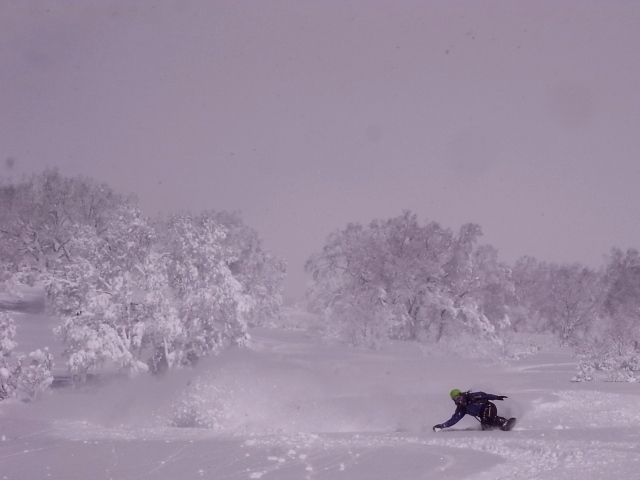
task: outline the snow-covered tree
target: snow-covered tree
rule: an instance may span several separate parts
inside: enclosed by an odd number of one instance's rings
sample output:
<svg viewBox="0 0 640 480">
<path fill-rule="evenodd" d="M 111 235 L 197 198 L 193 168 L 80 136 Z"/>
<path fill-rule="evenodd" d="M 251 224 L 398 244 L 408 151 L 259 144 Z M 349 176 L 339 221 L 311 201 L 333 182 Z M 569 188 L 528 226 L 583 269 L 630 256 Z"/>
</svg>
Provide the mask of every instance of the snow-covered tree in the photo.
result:
<svg viewBox="0 0 640 480">
<path fill-rule="evenodd" d="M 233 274 L 231 266 L 244 260 L 225 240 L 229 230 L 218 222 L 213 214 L 179 214 L 152 227 L 133 206 L 124 206 L 114 212 L 113 217 L 98 237 L 88 228 L 70 243 L 79 257 L 65 266 L 64 274 L 50 285 L 50 302 L 65 322 L 58 330 L 65 340 L 69 365 L 73 373 L 82 376 L 107 364 L 129 372 L 144 371 L 149 367 L 156 372 L 196 362 L 198 358 L 218 352 L 229 344 L 244 344 L 248 339 L 246 318 L 255 304 L 250 287 L 246 288 Z"/>
<path fill-rule="evenodd" d="M 167 222 L 164 243 L 168 256 L 167 272 L 168 276 L 168 284 L 173 293 L 179 317 L 185 331 L 179 362 L 192 364 L 200 357 L 215 353 L 228 344 L 245 344 L 248 340 L 246 317 L 255 305 L 253 298 L 245 290 L 242 284 L 234 277 L 231 267 L 234 263 L 240 261 L 240 257 L 224 241 L 229 231 L 215 219 L 215 214 L 203 213 L 199 215 L 181 214 L 171 217 Z"/>
<path fill-rule="evenodd" d="M 183 214 L 153 223 L 142 215 L 134 198 L 126 198 L 89 179 L 63 177 L 55 170 L 48 170 L 17 185 L 7 185 L 0 188 L 4 208 L 0 209 L 0 252 L 5 260 L 0 270 L 0 279 L 6 288 L 23 283 L 45 286 L 48 312 L 62 321 L 57 331 L 65 343 L 65 353 L 70 371 L 78 378 L 107 365 L 132 373 L 151 369 L 155 372 L 194 362 L 200 357 L 214 353 L 232 343 L 241 344 L 247 341 L 247 321 L 277 318 L 282 300 L 283 262 L 266 252 L 256 234 L 233 215 L 208 213 L 197 215 Z"/>
<path fill-rule="evenodd" d="M 243 288 L 243 292 L 251 297 L 253 304 L 252 309 L 244 314 L 247 321 L 250 326 L 277 324 L 281 321 L 281 309 L 283 301 L 283 283 L 286 273 L 286 265 L 282 260 L 276 257 L 265 249 L 256 231 L 244 224 L 238 215 L 225 212 L 211 212 L 210 215 L 226 229 L 226 234 L 223 239 L 224 244 L 230 249 L 235 260 L 228 265 L 234 277 L 239 281 Z"/>
<path fill-rule="evenodd" d="M 145 330 L 147 323 L 154 321 L 143 301 L 144 294 L 141 289 L 147 282 L 147 268 L 154 243 L 154 231 L 135 206 L 124 204 L 112 210 L 109 220 L 100 231 L 87 225 L 77 227 L 75 236 L 69 240 L 67 248 L 73 255 L 51 275 L 47 283 L 47 298 L 50 311 L 62 319 L 62 325 L 56 330 L 66 344 L 65 352 L 71 372 L 81 378 L 89 371 L 110 363 L 122 370 L 133 372 L 146 370 L 147 366 L 142 357 L 145 353 Z"/>
<path fill-rule="evenodd" d="M 0 190 L 4 207 L 0 211 L 0 234 L 5 271 L 20 275 L 20 281 L 31 284 L 42 279 L 70 260 L 72 253 L 69 248 L 69 243 L 76 235 L 80 228 L 89 226 L 98 231 L 104 228 L 113 209 L 128 200 L 116 194 L 105 185 L 97 183 L 89 179 L 63 177 L 55 170 L 47 170 L 42 174 L 33 176 L 20 184 L 3 186 Z"/>
<path fill-rule="evenodd" d="M 521 332 L 534 332 L 539 333 L 544 331 L 546 327 L 545 320 L 542 316 L 540 309 L 546 295 L 548 270 L 546 264 L 542 263 L 529 255 L 518 259 L 511 271 L 511 279 L 514 290 L 514 303 L 511 307 L 511 321 L 515 330 Z"/>
<path fill-rule="evenodd" d="M 609 318 L 608 336 L 612 343 L 620 347 L 629 347 L 636 351 L 640 351 L 640 253 L 634 249 L 630 249 L 624 252 L 618 249 L 613 249 L 609 257 L 609 261 L 606 270 L 606 279 L 608 286 L 604 303 L 604 308 Z"/>
<path fill-rule="evenodd" d="M 497 304 L 506 294 L 497 290 L 509 290 L 508 270 L 497 262 L 497 253 L 488 247 L 478 248 L 476 242 L 481 233 L 480 228 L 472 224 L 463 226 L 458 236 L 434 222 L 420 225 L 414 213 L 406 212 L 401 216 L 384 221 L 373 221 L 366 228 L 359 224 L 352 224 L 330 236 L 322 252 L 308 259 L 305 269 L 313 275 L 313 282 L 309 294 L 310 306 L 325 316 L 327 322 L 337 319 L 346 319 L 357 324 L 348 329 L 350 332 L 371 331 L 366 325 L 376 325 L 375 331 L 380 332 L 383 325 L 387 336 L 405 339 L 415 339 L 426 334 L 438 341 L 445 335 L 450 325 L 455 325 L 451 332 L 458 328 L 495 335 L 495 321 L 503 321 L 505 308 Z M 502 317 L 490 322 L 487 315 L 498 314 Z"/>
<path fill-rule="evenodd" d="M 380 328 L 384 329 L 384 338 L 390 337 L 393 329 L 402 330 L 411 317 L 399 297 L 407 290 L 397 291 L 395 281 L 402 262 L 402 246 L 395 256 L 389 253 L 390 244 L 397 241 L 389 236 L 385 237 L 385 227 L 378 222 L 374 222 L 366 229 L 358 224 L 349 224 L 343 232 L 336 232 L 330 236 L 321 254 L 313 257 L 306 263 L 306 270 L 312 273 L 313 285 L 308 295 L 311 308 L 325 317 L 327 323 L 336 322 L 340 324 L 340 330 L 347 335 L 352 343 L 370 343 L 378 340 L 366 338 L 371 329 L 367 328 L 375 318 L 380 316 L 388 318 L 387 322 L 376 330 L 376 337 Z M 357 338 L 358 333 L 364 337 Z"/>
<path fill-rule="evenodd" d="M 509 326 L 507 311 L 510 296 L 513 290 L 508 268 L 499 262 L 496 249 L 488 245 L 478 245 L 478 241 L 482 234 L 481 228 L 475 224 L 466 224 L 461 227 L 459 233 L 453 238 L 448 254 L 448 259 L 443 267 L 445 274 L 443 278 L 447 293 L 452 303 L 452 308 L 441 317 L 437 339 L 441 337 L 444 329 L 451 325 L 454 329 L 462 326 L 464 330 L 478 333 L 497 341 L 497 328 Z"/>
<path fill-rule="evenodd" d="M 581 357 L 580 372 L 576 379 L 592 379 L 597 371 L 605 372 L 608 379 L 616 381 L 640 381 L 640 255 L 636 249 L 630 249 L 625 252 L 614 248 L 609 256 L 605 274 L 606 288 L 604 288 L 603 314 L 599 323 L 599 327 L 590 340 L 580 345 L 579 352 Z"/>
<path fill-rule="evenodd" d="M 569 265 L 551 265 L 548 272 L 548 295 L 546 304 L 542 306 L 542 310 L 547 319 L 552 330 L 557 333 L 562 344 L 569 344 L 578 340 L 579 336 L 587 332 L 596 319 L 597 320 L 602 301 L 602 293 L 603 289 L 602 278 L 596 271 L 578 264 Z"/>
<path fill-rule="evenodd" d="M 551 332 L 557 335 L 561 344 L 575 343 L 583 335 L 588 332 L 600 314 L 604 289 L 602 273 L 576 263 L 563 265 L 541 262 L 526 256 L 516 264 L 512 276 L 516 290 L 516 297 L 524 319 L 519 322 L 520 326 L 528 322 L 530 330 Z"/>
</svg>

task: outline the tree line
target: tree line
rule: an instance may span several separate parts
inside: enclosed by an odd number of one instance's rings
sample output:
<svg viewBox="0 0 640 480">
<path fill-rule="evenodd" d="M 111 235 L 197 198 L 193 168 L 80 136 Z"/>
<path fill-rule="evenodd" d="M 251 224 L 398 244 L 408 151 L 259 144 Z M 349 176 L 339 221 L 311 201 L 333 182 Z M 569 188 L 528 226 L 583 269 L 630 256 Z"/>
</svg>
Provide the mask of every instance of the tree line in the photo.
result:
<svg viewBox="0 0 640 480">
<path fill-rule="evenodd" d="M 19 182 L 0 184 L 0 289 L 17 295 L 24 284 L 44 288 L 47 313 L 60 320 L 55 332 L 64 343 L 64 357 L 71 375 L 78 381 L 106 366 L 130 373 L 148 371 L 157 374 L 194 363 L 231 345 L 243 345 L 249 341 L 248 326 L 279 323 L 286 264 L 265 250 L 257 233 L 242 222 L 238 215 L 225 212 L 182 213 L 150 219 L 142 214 L 134 197 L 120 195 L 104 184 L 82 177 L 67 178 L 52 169 Z M 578 264 L 546 263 L 527 256 L 510 265 L 500 261 L 496 248 L 480 243 L 482 229 L 471 222 L 454 231 L 430 220 L 422 223 L 410 211 L 386 220 L 375 220 L 366 225 L 352 223 L 328 236 L 322 251 L 310 257 L 304 267 L 311 277 L 307 294 L 308 308 L 321 316 L 323 334 L 357 345 L 375 346 L 390 338 L 440 345 L 456 341 L 471 348 L 485 347 L 491 355 L 506 356 L 517 334 L 553 334 L 560 344 L 573 346 L 581 357 L 577 379 L 587 380 L 604 371 L 610 380 L 640 380 L 640 253 L 613 248 L 605 258 L 605 265 L 597 269 Z M 51 384 L 51 354 L 39 350 L 23 358 L 13 358 L 15 327 L 10 317 L 0 311 L 0 396 L 22 391 L 33 397 Z"/>
<path fill-rule="evenodd" d="M 353 223 L 331 234 L 321 252 L 311 257 L 304 267 L 312 278 L 309 290 L 309 306 L 324 319 L 325 334 L 341 337 L 352 343 L 375 345 L 386 339 L 418 340 L 435 343 L 466 336 L 476 347 L 481 344 L 492 345 L 496 355 L 505 354 L 514 333 L 521 332 L 553 334 L 561 344 L 573 346 L 581 356 L 580 371 L 576 379 L 592 379 L 595 371 L 602 371 L 611 379 L 640 380 L 640 254 L 632 248 L 624 252 L 614 247 L 605 258 L 605 265 L 597 269 L 576 263 L 564 264 L 542 262 L 530 257 L 519 258 L 513 266 L 499 261 L 496 248 L 478 243 L 482 233 L 480 226 L 471 223 L 464 225 L 456 232 L 435 222 L 420 223 L 414 213 L 405 212 L 400 216 L 386 220 L 375 220 L 367 225 Z"/>
<path fill-rule="evenodd" d="M 282 284 L 286 271 L 285 263 L 265 250 L 257 233 L 243 223 L 238 215 L 222 212 L 182 213 L 151 219 L 142 214 L 135 198 L 118 194 L 106 185 L 81 177 L 66 178 L 53 168 L 20 182 L 0 185 L 0 284 L 5 291 L 19 293 L 20 285 L 39 285 L 44 288 L 47 312 L 61 321 L 55 332 L 64 342 L 67 365 L 74 378 L 81 380 L 90 372 L 108 366 L 131 373 L 146 371 L 160 373 L 172 368 L 196 363 L 198 359 L 213 354 L 230 345 L 248 342 L 248 325 L 266 323 L 279 317 L 283 299 Z M 4 313 L 0 318 L 0 344 L 5 364 L 0 366 L 0 378 L 6 388 L 15 390 L 19 366 L 7 364 L 15 330 L 9 317 Z"/>
</svg>

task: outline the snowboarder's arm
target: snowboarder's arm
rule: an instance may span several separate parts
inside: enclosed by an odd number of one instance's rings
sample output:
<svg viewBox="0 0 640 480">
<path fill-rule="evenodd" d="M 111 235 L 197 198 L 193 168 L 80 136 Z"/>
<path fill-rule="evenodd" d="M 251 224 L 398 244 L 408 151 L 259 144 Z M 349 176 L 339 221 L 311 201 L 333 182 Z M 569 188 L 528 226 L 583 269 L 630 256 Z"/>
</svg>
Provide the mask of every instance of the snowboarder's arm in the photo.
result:
<svg viewBox="0 0 640 480">
<path fill-rule="evenodd" d="M 471 395 L 470 396 L 475 399 L 486 400 L 504 400 L 508 396 L 496 395 L 483 392 L 473 392 L 469 394 Z"/>
<path fill-rule="evenodd" d="M 465 415 L 466 413 L 464 409 L 459 407 L 458 407 L 451 418 L 442 424 L 442 428 L 447 428 L 452 426 L 459 422 Z"/>
</svg>

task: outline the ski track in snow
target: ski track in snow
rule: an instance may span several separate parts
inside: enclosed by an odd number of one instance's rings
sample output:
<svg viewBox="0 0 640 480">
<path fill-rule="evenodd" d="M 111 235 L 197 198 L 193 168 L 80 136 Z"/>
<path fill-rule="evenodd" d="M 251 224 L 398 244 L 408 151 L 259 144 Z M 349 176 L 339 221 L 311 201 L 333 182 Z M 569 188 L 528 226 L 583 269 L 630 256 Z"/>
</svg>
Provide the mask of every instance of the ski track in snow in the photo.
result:
<svg viewBox="0 0 640 480">
<path fill-rule="evenodd" d="M 389 459 L 396 455 L 430 455 L 440 458 L 440 466 L 430 465 L 429 470 L 439 473 L 438 478 L 459 478 L 454 468 L 468 461 L 469 451 L 495 457 L 476 462 L 490 466 L 485 472 L 473 472 L 471 479 L 525 479 L 602 478 L 613 473 L 628 473 L 630 464 L 639 466 L 640 458 L 639 440 L 636 428 L 621 427 L 614 439 L 598 440 L 600 432 L 596 428 L 586 439 L 584 431 L 577 432 L 579 438 L 574 438 L 572 427 L 530 430 L 521 427 L 511 432 L 484 432 L 459 429 L 431 434 L 382 433 L 324 434 L 272 434 L 258 435 L 244 440 L 230 439 L 242 445 L 234 451 L 245 451 L 245 459 L 252 457 L 249 468 L 244 466 L 243 458 L 237 455 L 217 464 L 216 470 L 226 476 L 213 478 L 275 478 L 331 478 L 337 472 L 345 473 L 354 470 L 359 464 L 366 465 L 378 456 Z M 172 431 L 163 435 L 156 432 L 157 437 L 172 436 L 162 441 L 175 446 L 162 460 L 148 466 L 144 475 L 150 478 L 186 453 L 190 442 L 203 442 L 214 437 L 200 432 L 184 432 L 184 437 L 193 437 L 186 443 L 177 441 Z M 93 442 L 110 441 L 114 438 L 136 439 L 140 432 L 97 431 L 90 425 L 83 433 Z M 112 468 L 118 467 L 118 455 L 113 447 Z M 83 441 L 76 429 L 75 436 L 63 431 L 76 441 Z M 147 436 L 143 441 L 154 441 Z M 347 476 L 340 478 L 359 478 Z"/>
</svg>

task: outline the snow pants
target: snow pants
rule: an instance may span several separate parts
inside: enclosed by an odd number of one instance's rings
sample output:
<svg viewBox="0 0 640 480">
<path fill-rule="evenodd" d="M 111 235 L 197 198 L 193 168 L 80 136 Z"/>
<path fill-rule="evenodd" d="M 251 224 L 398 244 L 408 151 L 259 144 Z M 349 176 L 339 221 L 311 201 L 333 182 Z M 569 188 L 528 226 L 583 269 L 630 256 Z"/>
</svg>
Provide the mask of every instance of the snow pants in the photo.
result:
<svg viewBox="0 0 640 480">
<path fill-rule="evenodd" d="M 497 415 L 497 408 L 495 404 L 491 402 L 486 402 L 483 408 L 480 418 L 481 426 L 482 430 L 489 430 L 497 427 L 501 427 L 505 424 L 507 420 L 503 417 Z"/>
</svg>

